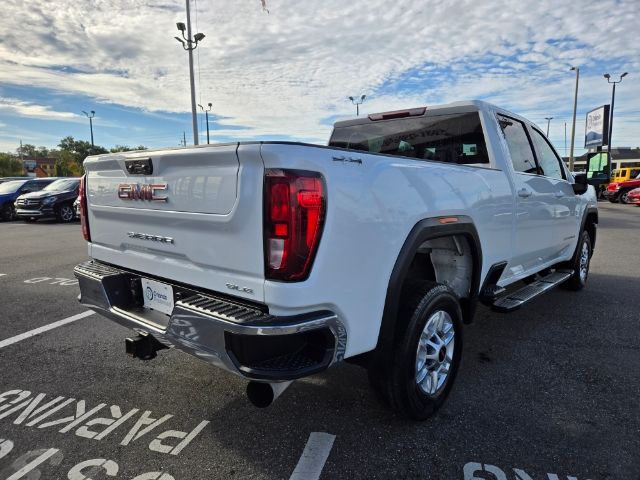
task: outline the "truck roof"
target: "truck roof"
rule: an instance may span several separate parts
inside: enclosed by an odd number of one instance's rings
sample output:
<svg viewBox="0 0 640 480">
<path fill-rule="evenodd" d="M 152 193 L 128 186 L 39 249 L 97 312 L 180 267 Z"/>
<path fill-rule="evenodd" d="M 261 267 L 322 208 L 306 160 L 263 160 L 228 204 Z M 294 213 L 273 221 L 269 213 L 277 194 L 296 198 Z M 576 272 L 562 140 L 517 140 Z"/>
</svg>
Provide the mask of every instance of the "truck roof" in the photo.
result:
<svg viewBox="0 0 640 480">
<path fill-rule="evenodd" d="M 466 100 L 445 104 L 421 106 L 426 110 L 420 115 L 412 114 L 411 116 L 418 116 L 429 115 L 435 111 L 439 114 L 445 114 L 462 113 L 485 110 L 486 111 L 499 111 L 521 120 L 526 120 L 521 117 L 498 107 L 490 103 L 480 100 Z M 372 114 L 336 122 L 333 128 L 337 128 L 369 123 L 376 120 L 371 119 L 372 116 L 379 116 L 389 114 L 397 113 L 416 109 L 412 108 L 389 112 L 372 113 Z"/>
</svg>

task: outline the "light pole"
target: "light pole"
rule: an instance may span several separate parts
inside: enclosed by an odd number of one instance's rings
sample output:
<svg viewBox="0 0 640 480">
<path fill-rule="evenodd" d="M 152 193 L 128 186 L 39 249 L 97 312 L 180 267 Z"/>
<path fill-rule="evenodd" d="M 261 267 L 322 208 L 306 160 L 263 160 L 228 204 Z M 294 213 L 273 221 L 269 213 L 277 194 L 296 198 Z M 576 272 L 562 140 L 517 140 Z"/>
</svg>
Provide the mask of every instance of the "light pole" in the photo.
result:
<svg viewBox="0 0 640 480">
<path fill-rule="evenodd" d="M 549 132 L 550 122 L 554 117 L 545 117 L 545 120 L 547 120 L 547 127 L 546 134 L 547 138 L 549 136 Z"/>
<path fill-rule="evenodd" d="M 575 131 L 576 122 L 577 102 L 578 93 L 579 77 L 579 67 L 571 67 L 571 71 L 575 70 L 576 72 L 575 90 L 574 94 L 573 117 L 572 123 L 571 138 L 570 148 L 569 163 L 569 170 L 573 172 L 574 164 L 574 153 Z"/>
<path fill-rule="evenodd" d="M 608 144 L 609 160 L 609 164 L 611 164 L 612 158 L 612 137 L 613 117 L 615 96 L 616 84 L 621 83 L 623 78 L 629 73 L 625 71 L 620 77 L 618 81 L 612 81 L 611 76 L 606 72 L 603 77 L 607 79 L 608 83 L 613 84 L 612 93 L 612 97 L 610 109 L 609 126 Z"/>
<path fill-rule="evenodd" d="M 366 95 L 362 95 L 358 98 L 356 98 L 352 96 L 347 97 L 351 100 L 352 104 L 356 105 L 357 112 L 357 116 L 359 116 L 359 107 L 364 101 L 366 97 Z"/>
<path fill-rule="evenodd" d="M 83 114 L 89 119 L 90 125 L 91 139 L 92 151 L 93 153 L 94 145 L 94 140 L 92 124 L 92 120 L 95 116 L 95 111 L 91 110 L 89 115 L 86 111 L 82 111 Z"/>
<path fill-rule="evenodd" d="M 186 0 L 186 6 L 187 20 L 186 29 L 184 23 L 178 22 L 176 25 L 182 35 L 182 39 L 176 36 L 175 39 L 181 43 L 184 50 L 188 51 L 191 95 L 192 118 L 194 142 L 194 145 L 198 145 L 197 110 L 196 111 L 195 89 L 195 85 L 193 63 L 193 50 L 197 47 L 198 43 L 206 37 L 203 33 L 196 33 L 192 38 L 191 34 L 190 11 L 190 0 Z M 187 32 L 187 36 L 185 38 L 185 28 Z"/>
<path fill-rule="evenodd" d="M 206 111 L 204 108 L 201 104 L 197 104 L 202 110 L 205 114 L 206 118 L 207 136 L 207 144 L 210 144 L 209 127 L 208 112 L 211 111 L 212 107 L 212 103 L 210 102 L 207 104 L 209 108 Z"/>
</svg>

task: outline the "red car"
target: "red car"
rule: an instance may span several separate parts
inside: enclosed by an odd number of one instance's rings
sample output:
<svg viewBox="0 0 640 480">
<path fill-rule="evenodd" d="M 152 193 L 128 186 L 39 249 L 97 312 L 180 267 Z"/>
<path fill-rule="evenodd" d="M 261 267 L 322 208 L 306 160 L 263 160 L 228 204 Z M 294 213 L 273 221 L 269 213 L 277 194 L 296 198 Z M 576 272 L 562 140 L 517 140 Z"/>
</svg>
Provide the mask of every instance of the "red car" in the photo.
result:
<svg viewBox="0 0 640 480">
<path fill-rule="evenodd" d="M 628 192 L 627 199 L 628 197 L 628 203 L 635 204 L 640 207 L 640 188 L 636 188 Z"/>
<path fill-rule="evenodd" d="M 634 179 L 622 182 L 617 183 L 613 182 L 608 185 L 605 195 L 611 202 L 632 203 L 628 200 L 628 196 L 631 191 L 640 187 L 640 175 Z"/>
</svg>

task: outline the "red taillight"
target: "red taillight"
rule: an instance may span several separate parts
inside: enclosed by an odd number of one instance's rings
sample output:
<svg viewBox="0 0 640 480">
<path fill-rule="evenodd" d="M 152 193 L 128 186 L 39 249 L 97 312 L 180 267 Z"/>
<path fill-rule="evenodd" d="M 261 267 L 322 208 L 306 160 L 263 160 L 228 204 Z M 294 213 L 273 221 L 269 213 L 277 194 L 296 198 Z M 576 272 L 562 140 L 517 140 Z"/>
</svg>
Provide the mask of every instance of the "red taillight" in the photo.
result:
<svg viewBox="0 0 640 480">
<path fill-rule="evenodd" d="M 290 281 L 300 281 L 307 278 L 321 237 L 326 209 L 326 196 L 323 178 L 319 173 L 295 170 L 270 169 L 265 172 L 265 211 L 264 228 L 265 250 L 265 275 L 267 279 Z"/>
<path fill-rule="evenodd" d="M 88 218 L 87 202 L 86 187 L 86 175 L 83 175 L 80 182 L 79 192 L 80 216 L 82 233 L 85 240 L 89 242 L 91 241 Z"/>
</svg>

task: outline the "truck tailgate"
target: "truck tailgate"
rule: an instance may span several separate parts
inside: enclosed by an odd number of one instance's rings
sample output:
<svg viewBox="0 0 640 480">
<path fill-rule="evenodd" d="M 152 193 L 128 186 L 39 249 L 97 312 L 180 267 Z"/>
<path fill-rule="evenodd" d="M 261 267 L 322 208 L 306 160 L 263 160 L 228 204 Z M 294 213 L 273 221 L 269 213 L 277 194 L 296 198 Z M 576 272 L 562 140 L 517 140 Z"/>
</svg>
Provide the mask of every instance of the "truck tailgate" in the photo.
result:
<svg viewBox="0 0 640 480">
<path fill-rule="evenodd" d="M 226 144 L 199 148 L 118 154 L 91 157 L 86 160 L 88 216 L 91 237 L 90 254 L 95 259 L 173 281 L 263 302 L 264 272 L 262 222 L 262 188 L 264 169 L 259 153 L 259 145 Z"/>
</svg>

